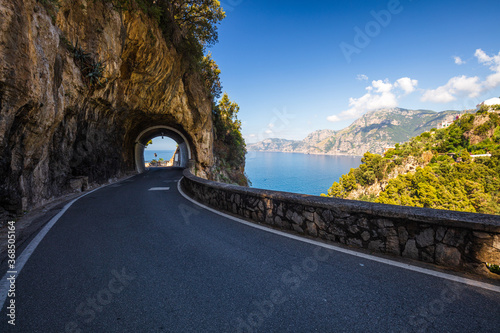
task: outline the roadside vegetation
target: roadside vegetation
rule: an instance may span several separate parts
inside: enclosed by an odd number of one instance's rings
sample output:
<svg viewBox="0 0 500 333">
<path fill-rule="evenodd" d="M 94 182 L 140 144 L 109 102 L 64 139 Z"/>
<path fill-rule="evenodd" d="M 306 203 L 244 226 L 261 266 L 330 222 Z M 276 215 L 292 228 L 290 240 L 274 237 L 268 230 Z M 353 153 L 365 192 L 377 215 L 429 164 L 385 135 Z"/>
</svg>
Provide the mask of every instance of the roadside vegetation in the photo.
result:
<svg viewBox="0 0 500 333">
<path fill-rule="evenodd" d="M 439 130 L 433 129 L 389 150 L 383 155 L 365 153 L 361 165 L 340 178 L 338 182 L 333 183 L 326 196 L 361 200 L 388 204 L 493 214 L 500 214 L 500 116 L 498 112 L 500 105 L 490 107 L 482 107 L 476 114 L 466 114 L 455 120 L 451 126 Z M 412 168 L 411 172 L 404 171 Z"/>
</svg>

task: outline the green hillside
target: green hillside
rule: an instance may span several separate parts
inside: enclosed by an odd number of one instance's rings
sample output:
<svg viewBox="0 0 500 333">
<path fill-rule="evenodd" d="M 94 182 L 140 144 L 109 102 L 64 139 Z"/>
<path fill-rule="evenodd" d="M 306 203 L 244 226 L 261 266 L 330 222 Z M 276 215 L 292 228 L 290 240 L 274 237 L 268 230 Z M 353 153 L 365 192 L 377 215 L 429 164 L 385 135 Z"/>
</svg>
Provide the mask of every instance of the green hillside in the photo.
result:
<svg viewBox="0 0 500 333">
<path fill-rule="evenodd" d="M 475 114 L 466 114 L 454 121 L 452 125 L 440 130 L 432 129 L 389 151 L 382 155 L 365 153 L 361 165 L 340 178 L 328 191 L 327 196 L 370 201 L 381 203 L 493 214 L 500 214 L 500 117 L 498 113 L 500 106 L 495 106 L 490 109 L 483 108 Z"/>
</svg>

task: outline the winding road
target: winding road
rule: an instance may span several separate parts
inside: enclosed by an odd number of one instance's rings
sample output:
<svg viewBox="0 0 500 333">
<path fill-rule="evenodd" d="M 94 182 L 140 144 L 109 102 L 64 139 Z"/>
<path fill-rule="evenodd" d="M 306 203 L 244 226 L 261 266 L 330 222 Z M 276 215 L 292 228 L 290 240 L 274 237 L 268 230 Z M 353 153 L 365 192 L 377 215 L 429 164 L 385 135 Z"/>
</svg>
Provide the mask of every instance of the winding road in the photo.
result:
<svg viewBox="0 0 500 333">
<path fill-rule="evenodd" d="M 73 203 L 43 238 L 17 277 L 15 288 L 15 326 L 8 324 L 7 299 L 0 314 L 0 332 L 500 332 L 500 292 L 460 283 L 344 253 L 256 228 L 217 214 L 194 203 L 180 194 L 177 185 L 182 176 L 181 169 L 156 169 L 92 192 Z M 8 267 L 2 263 L 2 276 Z"/>
</svg>

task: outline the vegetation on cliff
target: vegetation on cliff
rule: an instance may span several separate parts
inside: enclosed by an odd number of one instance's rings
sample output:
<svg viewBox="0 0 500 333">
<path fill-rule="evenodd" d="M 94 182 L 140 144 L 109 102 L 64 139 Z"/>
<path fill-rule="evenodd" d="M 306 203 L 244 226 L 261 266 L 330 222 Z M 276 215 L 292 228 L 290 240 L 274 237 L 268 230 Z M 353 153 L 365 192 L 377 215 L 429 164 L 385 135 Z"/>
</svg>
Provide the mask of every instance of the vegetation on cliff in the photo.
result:
<svg viewBox="0 0 500 333">
<path fill-rule="evenodd" d="M 493 110 L 499 110 L 500 106 L 482 108 L 475 114 L 465 114 L 448 127 L 440 130 L 432 129 L 381 155 L 366 153 L 359 167 L 342 176 L 328 191 L 327 196 L 371 201 L 389 204 L 494 214 L 500 214 L 500 115 Z"/>
<path fill-rule="evenodd" d="M 248 185 L 248 180 L 245 175 L 244 171 L 246 148 L 245 142 L 241 133 L 241 122 L 237 116 L 239 109 L 238 104 L 230 100 L 228 95 L 225 93 L 215 107 L 213 112 L 214 128 L 214 134 L 215 138 L 214 145 L 215 160 L 214 170 L 217 175 L 217 180 L 232 183 L 236 183 L 242 185 Z"/>
<path fill-rule="evenodd" d="M 217 26 L 226 15 L 218 0 L 102 0 L 112 3 L 114 7 L 120 10 L 142 10 L 156 21 L 169 41 L 175 43 L 178 49 L 188 61 L 191 70 L 199 74 L 204 84 L 207 94 L 212 101 L 212 117 L 214 129 L 214 165 L 212 169 L 217 180 L 244 185 L 248 184 L 244 171 L 246 147 L 245 142 L 241 134 L 241 122 L 236 118 L 240 107 L 234 102 L 230 101 L 226 93 L 221 99 L 222 87 L 220 79 L 220 69 L 207 48 L 218 42 Z"/>
</svg>

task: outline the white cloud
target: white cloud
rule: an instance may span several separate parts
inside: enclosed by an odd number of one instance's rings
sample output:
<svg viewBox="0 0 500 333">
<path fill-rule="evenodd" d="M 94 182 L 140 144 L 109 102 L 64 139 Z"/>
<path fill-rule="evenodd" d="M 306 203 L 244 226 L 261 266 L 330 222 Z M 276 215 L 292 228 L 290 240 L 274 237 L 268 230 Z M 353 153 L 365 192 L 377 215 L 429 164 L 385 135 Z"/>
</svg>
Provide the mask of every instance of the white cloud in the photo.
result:
<svg viewBox="0 0 500 333">
<path fill-rule="evenodd" d="M 458 96 L 467 96 L 471 98 L 474 98 L 479 96 L 482 90 L 482 86 L 479 77 L 475 76 L 475 77 L 458 76 L 450 79 L 446 85 L 437 88 L 432 90 L 426 90 L 422 97 L 422 101 L 429 101 L 439 103 L 447 103 L 456 100 Z"/>
<path fill-rule="evenodd" d="M 486 91 L 493 89 L 500 86 L 500 54 L 492 56 L 487 55 L 482 49 L 476 49 L 475 56 L 478 60 L 478 62 L 486 66 L 490 66 L 489 69 L 494 73 L 490 74 L 483 82 L 478 76 L 468 77 L 464 75 L 460 76 L 452 77 L 446 84 L 435 89 L 430 89 L 425 91 L 421 99 L 423 101 L 429 101 L 439 103 L 446 103 L 454 101 L 459 97 L 463 97 L 476 98 Z M 455 60 L 457 64 L 457 58 L 461 60 L 461 59 L 455 56 Z"/>
<path fill-rule="evenodd" d="M 411 93 L 415 91 L 415 89 L 418 84 L 418 80 L 413 80 L 407 77 L 403 77 L 403 78 L 398 79 L 395 84 L 395 86 L 399 87 L 404 91 L 406 95 Z"/>
<path fill-rule="evenodd" d="M 377 93 L 383 93 L 381 94 L 388 93 L 392 90 L 393 86 L 392 84 L 387 81 L 389 80 L 381 81 L 383 80 L 379 80 L 375 81 L 372 81 L 372 86 L 373 87 L 367 87 L 368 92 L 374 90 L 371 88 L 375 88 Z"/>
<path fill-rule="evenodd" d="M 369 111 L 385 108 L 394 108 L 398 106 L 398 99 L 403 96 L 413 92 L 418 83 L 418 80 L 413 80 L 407 77 L 398 79 L 395 83 L 390 83 L 388 79 L 384 80 L 373 80 L 370 86 L 366 87 L 367 93 L 360 98 L 349 98 L 349 109 L 341 112 L 340 114 L 327 117 L 327 120 L 331 122 L 336 122 L 349 119 L 354 119 Z"/>
<path fill-rule="evenodd" d="M 368 76 L 367 76 L 363 74 L 358 74 L 360 75 L 357 75 L 356 79 L 360 81 L 367 81 L 369 79 Z"/>
<path fill-rule="evenodd" d="M 489 65 L 490 70 L 495 73 L 488 76 L 484 84 L 484 89 L 491 89 L 495 88 L 500 85 L 500 51 L 498 54 L 491 57 L 486 54 L 483 50 L 477 49 L 474 55 L 478 58 L 478 62 L 485 65 Z"/>
<path fill-rule="evenodd" d="M 449 92 L 445 86 L 443 86 L 433 90 L 427 90 L 423 95 L 421 99 L 423 101 L 430 101 L 438 103 L 447 103 L 455 100 L 456 98 Z"/>
<path fill-rule="evenodd" d="M 457 56 L 452 57 L 454 58 L 455 64 L 460 65 L 462 65 L 466 63 L 466 61 L 462 60 L 461 57 Z"/>
<path fill-rule="evenodd" d="M 482 49 L 477 49 L 475 53 L 475 55 L 480 63 L 490 63 L 493 59 L 487 55 L 486 54 Z"/>
<path fill-rule="evenodd" d="M 336 115 L 332 115 L 332 116 L 327 117 L 327 120 L 331 122 L 338 122 L 342 120 L 341 118 L 340 120 L 340 117 Z"/>
</svg>

